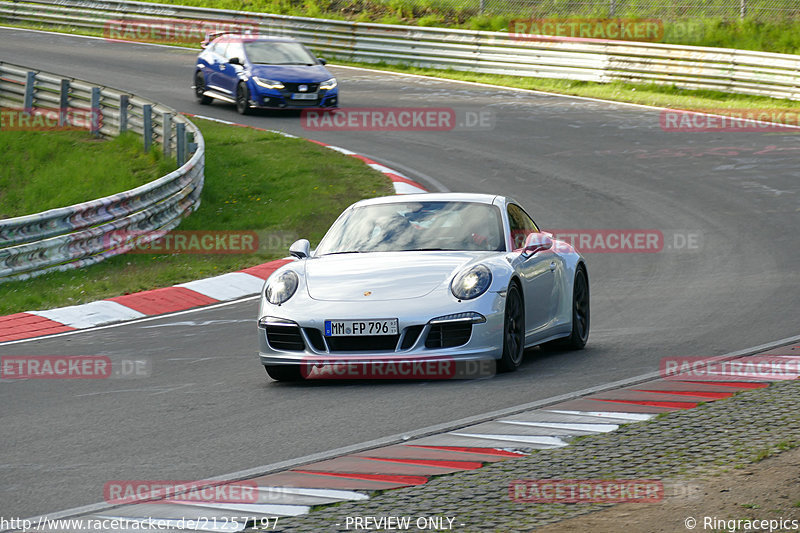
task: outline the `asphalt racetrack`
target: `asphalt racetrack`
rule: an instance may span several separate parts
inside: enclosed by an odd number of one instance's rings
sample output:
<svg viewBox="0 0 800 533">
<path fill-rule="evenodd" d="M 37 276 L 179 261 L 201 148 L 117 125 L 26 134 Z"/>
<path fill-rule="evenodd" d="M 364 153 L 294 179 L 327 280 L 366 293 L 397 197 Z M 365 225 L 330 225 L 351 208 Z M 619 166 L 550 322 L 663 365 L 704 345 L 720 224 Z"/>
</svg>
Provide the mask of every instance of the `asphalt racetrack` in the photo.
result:
<svg viewBox="0 0 800 533">
<path fill-rule="evenodd" d="M 663 357 L 715 355 L 797 335 L 800 282 L 798 230 L 800 223 L 800 145 L 796 133 L 682 132 L 662 131 L 659 110 L 331 66 L 340 81 L 342 107 L 453 107 L 462 125 L 451 131 L 347 132 L 305 130 L 297 113 L 263 113 L 241 118 L 230 105 L 199 106 L 191 91 L 195 51 L 5 29 L 0 31 L 1 60 L 118 87 L 187 112 L 283 131 L 353 150 L 398 170 L 436 190 L 496 193 L 517 197 L 543 229 L 650 229 L 664 232 L 664 249 L 657 253 L 587 253 L 592 292 L 592 329 L 587 349 L 574 353 L 529 353 L 520 371 L 486 380 L 450 382 L 386 382 L 281 384 L 269 381 L 256 359 L 256 300 L 137 323 L 0 347 L 0 355 L 95 355 L 148 357 L 153 363 L 152 377 L 134 380 L 32 380 L 0 383 L 1 426 L 0 505 L 4 516 L 26 517 L 103 501 L 103 484 L 110 480 L 203 479 L 557 395 L 659 369 Z M 693 249 L 676 249 L 688 234 L 695 235 Z M 478 128 L 465 123 L 470 116 L 491 119 Z"/>
</svg>

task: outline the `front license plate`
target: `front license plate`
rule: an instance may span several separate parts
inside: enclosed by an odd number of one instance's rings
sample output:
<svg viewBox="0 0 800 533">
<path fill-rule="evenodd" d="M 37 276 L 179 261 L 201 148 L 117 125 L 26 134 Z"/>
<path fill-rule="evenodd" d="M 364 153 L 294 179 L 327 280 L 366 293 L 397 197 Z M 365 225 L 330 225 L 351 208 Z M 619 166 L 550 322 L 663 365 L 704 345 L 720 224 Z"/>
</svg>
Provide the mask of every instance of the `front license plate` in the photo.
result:
<svg viewBox="0 0 800 533">
<path fill-rule="evenodd" d="M 387 335 L 396 335 L 398 332 L 398 319 L 376 319 L 372 320 L 325 320 L 325 337 L 342 336 L 364 336 Z"/>
<path fill-rule="evenodd" d="M 316 100 L 317 98 L 317 94 L 315 93 L 293 93 L 292 98 L 292 99 L 301 100 Z"/>
</svg>

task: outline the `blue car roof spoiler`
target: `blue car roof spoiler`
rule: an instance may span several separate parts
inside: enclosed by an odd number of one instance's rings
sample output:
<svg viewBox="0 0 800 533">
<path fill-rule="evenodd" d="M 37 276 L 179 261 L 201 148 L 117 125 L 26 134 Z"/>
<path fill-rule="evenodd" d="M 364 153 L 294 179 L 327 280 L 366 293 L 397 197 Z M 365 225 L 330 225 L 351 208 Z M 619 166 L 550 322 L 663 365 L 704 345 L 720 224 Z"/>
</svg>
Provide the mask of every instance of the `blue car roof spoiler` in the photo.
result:
<svg viewBox="0 0 800 533">
<path fill-rule="evenodd" d="M 251 36 L 255 35 L 250 32 L 234 31 L 222 31 L 218 32 L 206 32 L 204 40 L 201 43 L 201 48 L 207 47 L 209 43 L 218 37 L 224 35 L 228 34 L 233 35 L 246 35 Z"/>
</svg>

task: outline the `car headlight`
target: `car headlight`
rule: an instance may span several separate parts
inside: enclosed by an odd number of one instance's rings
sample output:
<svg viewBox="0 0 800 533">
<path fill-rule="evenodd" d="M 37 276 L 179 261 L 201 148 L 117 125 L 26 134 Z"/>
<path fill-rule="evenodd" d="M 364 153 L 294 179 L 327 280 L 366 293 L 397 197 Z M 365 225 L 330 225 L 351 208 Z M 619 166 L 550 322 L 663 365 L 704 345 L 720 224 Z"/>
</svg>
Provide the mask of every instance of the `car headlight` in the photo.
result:
<svg viewBox="0 0 800 533">
<path fill-rule="evenodd" d="M 265 79 L 266 78 L 253 77 L 254 81 L 260 86 L 269 89 L 284 89 L 284 84 L 280 81 Z"/>
<path fill-rule="evenodd" d="M 290 299 L 296 291 L 299 282 L 297 274 L 293 271 L 287 270 L 278 275 L 270 278 L 265 290 L 265 296 L 270 303 L 277 305 L 284 303 Z"/>
<path fill-rule="evenodd" d="M 451 291 L 455 297 L 461 300 L 468 300 L 476 298 L 486 292 L 491 284 L 492 277 L 491 272 L 486 266 L 480 265 L 476 265 L 458 274 L 453 280 L 451 284 Z"/>
<path fill-rule="evenodd" d="M 329 90 L 334 88 L 337 87 L 338 83 L 335 77 L 321 83 L 319 87 L 320 90 Z"/>
</svg>

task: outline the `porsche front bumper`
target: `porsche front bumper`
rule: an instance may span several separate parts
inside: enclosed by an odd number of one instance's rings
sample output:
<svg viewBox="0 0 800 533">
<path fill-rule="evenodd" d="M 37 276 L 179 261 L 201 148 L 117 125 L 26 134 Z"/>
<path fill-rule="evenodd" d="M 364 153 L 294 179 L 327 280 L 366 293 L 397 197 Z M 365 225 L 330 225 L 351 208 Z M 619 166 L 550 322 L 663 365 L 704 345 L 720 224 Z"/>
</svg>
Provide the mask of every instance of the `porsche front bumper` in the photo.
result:
<svg viewBox="0 0 800 533">
<path fill-rule="evenodd" d="M 437 361 L 443 358 L 458 361 L 494 360 L 501 358 L 502 352 L 505 299 L 505 292 L 489 292 L 472 301 L 442 303 L 441 294 L 416 299 L 368 302 L 335 302 L 313 301 L 313 310 L 306 309 L 301 313 L 286 312 L 286 308 L 263 303 L 258 330 L 260 362 L 264 365 L 324 363 L 331 360 L 357 362 L 411 361 Z M 398 318 L 398 334 L 374 337 L 325 337 L 324 332 L 324 320 L 364 320 Z"/>
</svg>

